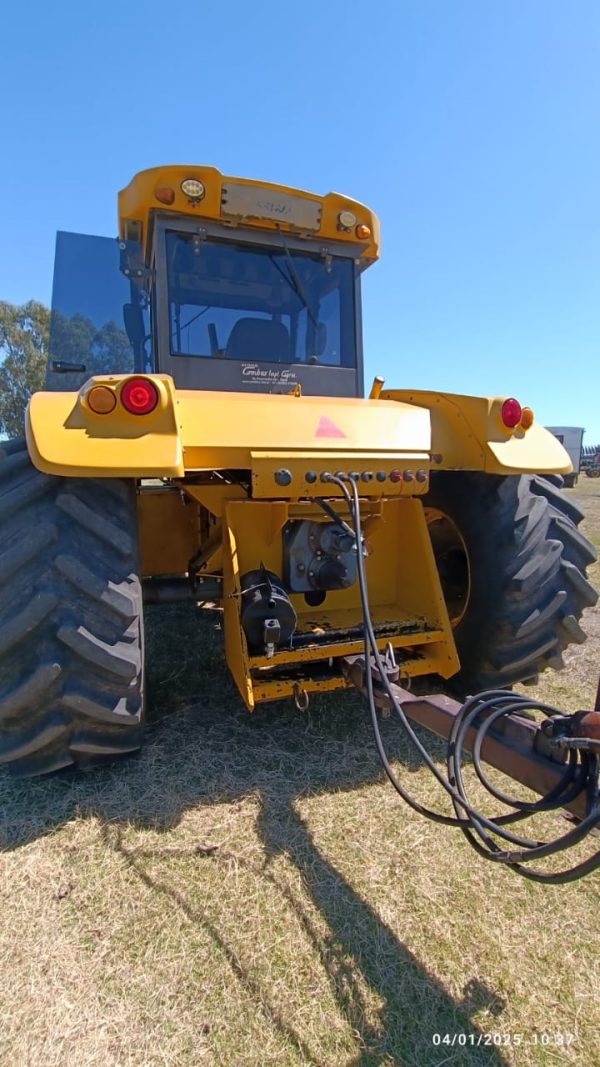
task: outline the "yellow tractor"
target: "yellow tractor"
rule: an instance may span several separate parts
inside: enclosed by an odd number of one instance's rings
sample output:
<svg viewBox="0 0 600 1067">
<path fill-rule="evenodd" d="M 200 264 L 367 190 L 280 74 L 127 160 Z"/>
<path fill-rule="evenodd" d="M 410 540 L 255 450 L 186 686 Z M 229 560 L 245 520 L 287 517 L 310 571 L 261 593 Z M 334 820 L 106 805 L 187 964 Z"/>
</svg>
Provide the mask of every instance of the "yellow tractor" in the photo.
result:
<svg viewBox="0 0 600 1067">
<path fill-rule="evenodd" d="M 547 666 L 558 667 L 567 644 L 584 640 L 579 616 L 597 598 L 585 575 L 595 552 L 576 527 L 582 515 L 558 487 L 572 466 L 560 443 L 512 396 L 485 398 L 384 387 L 380 378 L 363 397 L 360 274 L 378 258 L 379 222 L 365 206 L 338 193 L 318 196 L 270 183 L 227 177 L 205 166 L 164 166 L 140 172 L 119 195 L 119 239 L 58 234 L 47 386 L 28 405 L 25 441 L 0 445 L 0 759 L 16 776 L 30 776 L 127 754 L 141 746 L 144 707 L 143 603 L 190 597 L 222 607 L 226 664 L 249 711 L 259 702 L 291 698 L 302 708 L 312 694 L 352 685 L 345 665 L 362 651 L 365 623 L 358 571 L 367 573 L 373 641 L 401 680 L 437 675 L 464 693 L 530 679 Z"/>
</svg>

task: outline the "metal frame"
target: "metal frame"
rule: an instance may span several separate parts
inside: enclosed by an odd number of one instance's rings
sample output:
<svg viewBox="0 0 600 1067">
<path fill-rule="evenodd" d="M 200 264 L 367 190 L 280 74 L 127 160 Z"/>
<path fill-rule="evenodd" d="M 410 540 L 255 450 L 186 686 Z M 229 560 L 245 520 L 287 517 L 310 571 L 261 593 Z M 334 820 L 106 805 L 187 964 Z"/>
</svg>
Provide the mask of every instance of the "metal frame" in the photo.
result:
<svg viewBox="0 0 600 1067">
<path fill-rule="evenodd" d="M 536 722 L 511 713 L 490 729 L 481 747 L 481 757 L 490 765 L 542 796 L 551 791 L 559 782 L 565 771 L 565 757 L 550 745 L 545 733 Z M 391 690 L 407 717 L 442 738 L 448 740 L 456 717 L 463 705 L 441 693 L 422 695 L 414 694 L 390 681 Z M 366 696 L 365 665 L 364 655 L 342 657 L 342 669 L 346 679 Z M 582 791 L 564 808 L 579 820 L 585 818 L 587 799 L 582 780 Z M 391 711 L 393 703 L 374 675 L 375 703 L 385 714 Z M 466 735 L 465 751 L 470 752 L 476 732 L 471 728 Z M 600 712 L 600 679 L 595 709 Z"/>
<path fill-rule="evenodd" d="M 354 308 L 356 364 L 355 368 L 289 363 L 256 362 L 260 371 L 277 371 L 275 378 L 270 378 L 279 388 L 266 390 L 263 383 L 254 383 L 244 379 L 242 372 L 244 361 L 212 358 L 210 380 L 206 388 L 233 391 L 287 391 L 298 383 L 308 395 L 341 396 L 364 396 L 364 380 L 362 333 L 362 311 L 360 277 L 360 246 L 331 241 L 318 245 L 313 234 L 310 239 L 286 232 L 286 244 L 292 249 L 348 258 L 354 260 Z M 240 226 L 192 220 L 186 217 L 158 215 L 155 219 L 152 238 L 154 258 L 153 317 L 153 348 L 156 371 L 172 375 L 178 387 L 199 389 L 199 369 L 202 365 L 197 356 L 172 356 L 169 330 L 166 232 L 171 231 L 245 242 L 249 244 L 276 247 L 276 235 Z"/>
</svg>

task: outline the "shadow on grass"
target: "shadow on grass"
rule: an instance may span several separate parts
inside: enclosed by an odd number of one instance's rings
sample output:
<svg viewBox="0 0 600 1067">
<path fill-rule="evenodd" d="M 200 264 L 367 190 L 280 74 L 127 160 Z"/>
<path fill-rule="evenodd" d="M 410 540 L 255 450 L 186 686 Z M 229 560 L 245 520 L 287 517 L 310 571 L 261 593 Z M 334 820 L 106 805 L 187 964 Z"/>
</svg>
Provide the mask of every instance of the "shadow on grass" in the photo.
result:
<svg viewBox="0 0 600 1067">
<path fill-rule="evenodd" d="M 454 1001 L 316 846 L 295 805 L 298 797 L 352 789 L 383 780 L 365 707 L 359 696 L 346 693 L 324 697 L 303 717 L 289 704 L 262 706 L 250 717 L 242 706 L 223 664 L 218 615 L 178 608 L 149 613 L 149 723 L 146 747 L 140 757 L 82 775 L 70 774 L 24 783 L 1 779 L 0 844 L 9 850 L 53 830 L 75 816 L 95 816 L 102 822 L 106 844 L 118 852 L 141 881 L 208 933 L 233 975 L 271 1023 L 293 1045 L 304 1063 L 320 1063 L 303 1038 L 270 1002 L 269 993 L 241 961 L 208 913 L 157 876 L 145 853 L 127 847 L 121 828 L 125 824 L 167 832 L 189 808 L 253 796 L 261 802 L 258 826 L 267 861 L 252 872 L 265 880 L 265 890 L 281 894 L 316 950 L 341 1013 L 356 1034 L 361 1051 L 345 1067 L 375 1065 L 506 1064 L 504 1057 L 496 1047 L 432 1047 L 432 1034 L 422 1032 L 425 1017 L 439 1034 L 480 1034 L 470 1017 L 483 1007 L 501 1011 L 492 991 L 467 988 L 463 1002 Z M 284 852 L 300 872 L 305 889 L 327 925 L 327 937 L 317 930 L 304 901 L 277 875 L 271 859 Z M 392 724 L 383 723 L 389 750 L 409 771 L 417 768 Z M 377 1027 L 371 1026 L 355 970 L 382 1003 Z M 225 857 L 218 852 L 206 862 L 222 862 Z M 169 847 L 153 852 L 168 860 Z"/>
</svg>

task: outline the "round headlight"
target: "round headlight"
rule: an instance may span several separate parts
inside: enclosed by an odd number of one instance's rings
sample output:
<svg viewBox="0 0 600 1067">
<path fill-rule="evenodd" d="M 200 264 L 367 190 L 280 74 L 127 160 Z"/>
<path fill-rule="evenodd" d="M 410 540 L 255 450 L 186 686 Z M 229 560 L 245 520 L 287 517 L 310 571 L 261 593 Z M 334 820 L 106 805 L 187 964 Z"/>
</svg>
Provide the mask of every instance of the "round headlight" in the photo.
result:
<svg viewBox="0 0 600 1067">
<path fill-rule="evenodd" d="M 348 230 L 353 228 L 356 224 L 356 217 L 352 211 L 344 210 L 338 214 L 338 221 L 341 227 Z"/>
<path fill-rule="evenodd" d="M 182 191 L 190 200 L 199 200 L 203 198 L 205 194 L 205 187 L 203 182 L 197 179 L 189 178 L 182 181 L 181 186 Z"/>
</svg>

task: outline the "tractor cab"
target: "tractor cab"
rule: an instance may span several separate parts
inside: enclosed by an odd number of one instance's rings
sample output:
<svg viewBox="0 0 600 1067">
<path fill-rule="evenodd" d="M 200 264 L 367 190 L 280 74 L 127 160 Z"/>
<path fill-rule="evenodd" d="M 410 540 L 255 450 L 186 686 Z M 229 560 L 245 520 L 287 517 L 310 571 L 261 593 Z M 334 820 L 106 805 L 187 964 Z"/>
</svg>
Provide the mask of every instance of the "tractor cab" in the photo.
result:
<svg viewBox="0 0 600 1067">
<path fill-rule="evenodd" d="M 298 388 L 306 395 L 353 397 L 363 395 L 360 295 L 360 273 L 377 258 L 377 220 L 365 207 L 336 194 L 318 197 L 267 184 L 226 178 L 212 168 L 173 167 L 144 171 L 119 196 L 120 232 L 119 240 L 60 232 L 57 241 L 47 388 L 57 390 L 78 388 L 93 374 L 138 372 L 168 374 L 179 388 L 284 394 Z"/>
</svg>

